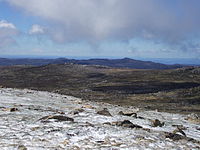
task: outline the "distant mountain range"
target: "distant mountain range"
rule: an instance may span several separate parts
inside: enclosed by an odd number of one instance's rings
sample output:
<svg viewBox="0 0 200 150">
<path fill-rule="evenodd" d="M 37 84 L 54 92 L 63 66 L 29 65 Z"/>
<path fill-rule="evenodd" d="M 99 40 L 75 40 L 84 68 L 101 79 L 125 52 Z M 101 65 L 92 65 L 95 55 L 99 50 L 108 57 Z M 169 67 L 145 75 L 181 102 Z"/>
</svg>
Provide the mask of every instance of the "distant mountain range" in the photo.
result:
<svg viewBox="0 0 200 150">
<path fill-rule="evenodd" d="M 50 64 L 60 64 L 69 63 L 85 65 L 98 65 L 112 67 L 117 68 L 121 68 L 140 69 L 172 69 L 184 67 L 184 65 L 174 64 L 176 65 L 169 65 L 158 63 L 157 63 L 150 61 L 144 61 L 127 58 L 119 59 L 94 59 L 80 60 L 63 58 L 51 59 L 36 59 L 26 58 L 20 59 L 4 58 L 0 58 L 0 66 L 4 66 L 21 65 L 27 65 L 40 66 Z"/>
</svg>

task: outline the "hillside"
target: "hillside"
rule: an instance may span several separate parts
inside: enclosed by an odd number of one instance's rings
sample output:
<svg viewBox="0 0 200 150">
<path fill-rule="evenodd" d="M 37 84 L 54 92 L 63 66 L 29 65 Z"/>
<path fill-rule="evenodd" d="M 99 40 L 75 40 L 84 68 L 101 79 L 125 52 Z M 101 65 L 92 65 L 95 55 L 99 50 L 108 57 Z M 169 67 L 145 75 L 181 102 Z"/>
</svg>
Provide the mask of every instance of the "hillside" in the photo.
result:
<svg viewBox="0 0 200 150">
<path fill-rule="evenodd" d="M 184 67 L 181 65 L 167 65 L 159 63 L 157 63 L 149 61 L 144 61 L 136 60 L 128 58 L 120 59 L 94 59 L 82 60 L 68 59 L 64 58 L 52 59 L 14 59 L 0 58 L 0 66 L 22 65 L 29 65 L 38 66 L 50 64 L 60 64 L 69 63 L 87 65 L 99 65 L 117 68 L 123 68 L 142 69 L 172 69 Z"/>
<path fill-rule="evenodd" d="M 147 109 L 171 112 L 188 113 L 194 112 L 195 113 L 200 114 L 200 78 L 199 67 L 184 68 L 168 70 L 152 70 L 130 69 L 118 69 L 106 67 L 85 65 L 67 64 L 51 64 L 53 65 L 39 66 L 16 66 L 0 67 L 0 86 L 15 88 L 27 88 L 36 90 L 40 90 L 75 96 L 84 99 L 92 101 L 101 101 L 121 105 L 136 106 L 145 109 Z"/>
</svg>

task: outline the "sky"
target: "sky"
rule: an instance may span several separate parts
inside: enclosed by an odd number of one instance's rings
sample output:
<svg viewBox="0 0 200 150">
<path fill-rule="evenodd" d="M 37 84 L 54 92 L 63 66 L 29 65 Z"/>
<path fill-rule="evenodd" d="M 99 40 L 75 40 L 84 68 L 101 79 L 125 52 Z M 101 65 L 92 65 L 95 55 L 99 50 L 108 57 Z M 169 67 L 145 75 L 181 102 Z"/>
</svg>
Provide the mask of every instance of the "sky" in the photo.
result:
<svg viewBox="0 0 200 150">
<path fill-rule="evenodd" d="M 0 56 L 47 56 L 70 57 L 103 57 L 120 58 L 124 57 L 137 58 L 193 58 L 200 59 L 200 0 L 0 0 Z"/>
</svg>

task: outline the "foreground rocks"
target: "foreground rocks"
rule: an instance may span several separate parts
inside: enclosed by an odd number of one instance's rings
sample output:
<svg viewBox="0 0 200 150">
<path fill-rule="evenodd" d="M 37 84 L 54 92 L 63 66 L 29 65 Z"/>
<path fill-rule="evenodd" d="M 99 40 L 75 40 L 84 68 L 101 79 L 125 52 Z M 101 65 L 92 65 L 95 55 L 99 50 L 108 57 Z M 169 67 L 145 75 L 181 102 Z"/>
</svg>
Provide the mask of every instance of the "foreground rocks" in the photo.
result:
<svg viewBox="0 0 200 150">
<path fill-rule="evenodd" d="M 11 150 L 15 149 L 26 150 L 67 150 L 78 149 L 105 150 L 114 149 L 118 150 L 125 149 L 192 149 L 200 149 L 200 145 L 199 141 L 200 137 L 200 127 L 198 123 L 196 115 L 187 116 L 183 115 L 158 112 L 154 111 L 143 111 L 133 107 L 123 107 L 100 103 L 84 101 L 74 97 L 45 92 L 27 90 L 7 89 L 0 89 L 0 150 Z"/>
</svg>

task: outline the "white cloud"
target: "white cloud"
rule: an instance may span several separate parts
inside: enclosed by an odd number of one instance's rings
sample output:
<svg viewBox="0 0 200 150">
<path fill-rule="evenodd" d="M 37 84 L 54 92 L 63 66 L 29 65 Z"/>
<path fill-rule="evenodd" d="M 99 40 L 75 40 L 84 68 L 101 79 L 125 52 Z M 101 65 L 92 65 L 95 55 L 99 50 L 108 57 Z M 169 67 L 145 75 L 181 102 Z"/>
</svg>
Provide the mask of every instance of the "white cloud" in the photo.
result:
<svg viewBox="0 0 200 150">
<path fill-rule="evenodd" d="M 172 42 L 183 39 L 192 33 L 198 33 L 200 24 L 199 15 L 200 11 L 199 7 L 200 3 L 198 0 L 185 1 L 181 0 L 167 0 L 163 1 L 157 0 L 6 0 L 12 5 L 23 9 L 31 15 L 38 16 L 46 20 L 50 23 L 50 27 L 48 31 L 54 40 L 61 42 L 78 40 L 99 41 L 109 39 L 127 40 L 134 37 L 139 37 L 151 39 L 157 38 Z M 42 30 L 39 31 L 41 34 Z"/>
<path fill-rule="evenodd" d="M 7 28 L 12 29 L 16 29 L 15 25 L 6 21 L 7 20 L 1 20 L 0 23 L 0 28 Z"/>
<path fill-rule="evenodd" d="M 45 33 L 44 28 L 39 25 L 35 24 L 36 25 L 33 25 L 29 31 L 29 34 L 33 34 L 31 35 L 36 34 L 44 34 Z"/>
</svg>

